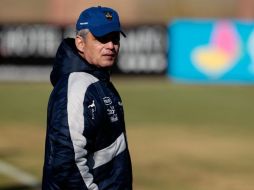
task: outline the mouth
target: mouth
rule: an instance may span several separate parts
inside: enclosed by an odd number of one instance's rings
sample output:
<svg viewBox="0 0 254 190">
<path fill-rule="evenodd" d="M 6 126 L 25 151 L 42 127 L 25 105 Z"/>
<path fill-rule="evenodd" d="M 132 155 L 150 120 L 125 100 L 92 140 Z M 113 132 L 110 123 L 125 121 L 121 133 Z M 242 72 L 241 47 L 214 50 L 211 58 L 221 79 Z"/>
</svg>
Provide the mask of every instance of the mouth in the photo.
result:
<svg viewBox="0 0 254 190">
<path fill-rule="evenodd" d="M 116 56 L 116 55 L 112 53 L 113 54 L 105 54 L 102 56 L 110 59 L 114 59 Z"/>
</svg>

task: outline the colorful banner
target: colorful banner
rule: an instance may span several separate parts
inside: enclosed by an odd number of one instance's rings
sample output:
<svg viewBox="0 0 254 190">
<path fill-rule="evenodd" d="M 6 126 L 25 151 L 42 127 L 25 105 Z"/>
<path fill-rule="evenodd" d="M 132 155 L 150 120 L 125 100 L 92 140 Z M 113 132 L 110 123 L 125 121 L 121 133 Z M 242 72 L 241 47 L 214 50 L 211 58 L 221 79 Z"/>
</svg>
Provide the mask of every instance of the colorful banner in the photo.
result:
<svg viewBox="0 0 254 190">
<path fill-rule="evenodd" d="M 225 20 L 210 21 L 206 20 L 178 20 L 169 25 L 168 31 L 170 47 L 169 50 L 169 60 L 168 75 L 173 81 L 186 82 L 200 82 L 223 83 L 254 83 L 254 23 L 237 21 Z"/>
</svg>

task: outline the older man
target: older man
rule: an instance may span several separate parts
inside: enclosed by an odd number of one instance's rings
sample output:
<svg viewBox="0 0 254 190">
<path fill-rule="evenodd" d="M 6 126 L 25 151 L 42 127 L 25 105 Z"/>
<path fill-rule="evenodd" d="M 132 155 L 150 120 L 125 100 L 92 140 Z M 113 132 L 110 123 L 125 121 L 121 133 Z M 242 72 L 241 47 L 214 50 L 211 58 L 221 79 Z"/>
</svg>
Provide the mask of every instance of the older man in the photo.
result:
<svg viewBox="0 0 254 190">
<path fill-rule="evenodd" d="M 42 190 L 132 190 L 132 172 L 130 156 L 127 143 L 124 118 L 123 105 L 120 97 L 110 80 L 110 69 L 115 63 L 120 47 L 120 34 L 125 36 L 121 29 L 118 13 L 110 8 L 98 6 L 86 9 L 80 15 L 76 24 L 77 34 L 75 39 L 64 39 L 57 52 L 56 59 L 51 75 L 51 82 L 54 88 L 50 97 L 48 107 L 48 112 L 47 129 L 45 151 L 45 159 L 43 173 Z"/>
</svg>

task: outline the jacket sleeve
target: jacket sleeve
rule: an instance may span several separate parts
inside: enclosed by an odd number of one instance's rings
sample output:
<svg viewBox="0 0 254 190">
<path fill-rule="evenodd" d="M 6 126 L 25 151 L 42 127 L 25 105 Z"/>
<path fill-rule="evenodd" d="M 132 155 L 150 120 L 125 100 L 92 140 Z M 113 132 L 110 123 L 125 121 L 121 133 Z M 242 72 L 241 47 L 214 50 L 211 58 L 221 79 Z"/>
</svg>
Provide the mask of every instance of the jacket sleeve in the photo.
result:
<svg viewBox="0 0 254 190">
<path fill-rule="evenodd" d="M 87 158 L 89 153 L 87 147 L 88 141 L 90 141 L 84 134 L 84 130 L 87 126 L 87 122 L 84 121 L 87 120 L 85 113 L 88 108 L 95 109 L 95 101 L 91 101 L 91 103 L 87 106 L 85 105 L 85 101 L 88 88 L 89 88 L 90 84 L 85 81 L 80 79 L 78 80 L 74 77 L 70 77 L 68 87 L 68 101 L 67 106 L 68 118 L 68 122 L 70 133 L 70 135 L 74 150 L 75 163 L 84 182 L 88 190 L 98 190 L 98 186 L 94 182 L 93 175 L 89 171 L 90 169 L 88 165 L 88 160 Z M 92 119 L 94 118 L 89 118 Z"/>
</svg>

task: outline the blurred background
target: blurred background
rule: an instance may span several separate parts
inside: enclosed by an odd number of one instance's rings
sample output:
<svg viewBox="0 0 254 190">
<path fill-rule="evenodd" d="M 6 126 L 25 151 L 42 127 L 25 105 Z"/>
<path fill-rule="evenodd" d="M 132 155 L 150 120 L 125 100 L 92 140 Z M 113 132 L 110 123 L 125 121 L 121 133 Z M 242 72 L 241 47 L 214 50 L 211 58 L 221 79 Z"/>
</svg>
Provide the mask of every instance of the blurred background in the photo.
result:
<svg viewBox="0 0 254 190">
<path fill-rule="evenodd" d="M 124 104 L 128 139 L 133 162 L 134 190 L 147 190 L 252 190 L 254 186 L 254 123 L 254 85 L 254 0 L 156 0 L 106 0 L 102 1 L 62 0 L 0 0 L 0 190 L 34 190 L 40 188 L 44 155 L 47 103 L 52 87 L 49 81 L 49 77 L 57 48 L 63 38 L 75 36 L 75 23 L 81 11 L 90 6 L 109 6 L 118 11 L 127 38 L 121 39 L 121 47 L 118 63 L 113 67 L 112 80 L 121 94 Z"/>
</svg>

